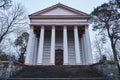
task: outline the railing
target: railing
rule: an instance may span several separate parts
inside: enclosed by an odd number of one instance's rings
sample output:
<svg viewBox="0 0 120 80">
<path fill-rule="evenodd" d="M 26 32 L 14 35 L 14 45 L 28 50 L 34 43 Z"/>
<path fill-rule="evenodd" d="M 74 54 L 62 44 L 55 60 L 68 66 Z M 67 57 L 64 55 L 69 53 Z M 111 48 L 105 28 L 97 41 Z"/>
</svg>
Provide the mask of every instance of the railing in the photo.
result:
<svg viewBox="0 0 120 80">
<path fill-rule="evenodd" d="M 11 75 L 15 74 L 23 68 L 27 66 L 21 63 L 15 62 L 5 61 L 1 61 L 0 64 L 0 80 L 7 80 Z"/>
<path fill-rule="evenodd" d="M 98 71 L 102 73 L 110 79 L 108 80 L 120 80 L 120 76 L 118 72 L 117 66 L 116 63 L 118 62 L 112 61 L 103 61 L 105 62 L 100 62 L 90 65 L 94 67 L 98 70 Z"/>
</svg>

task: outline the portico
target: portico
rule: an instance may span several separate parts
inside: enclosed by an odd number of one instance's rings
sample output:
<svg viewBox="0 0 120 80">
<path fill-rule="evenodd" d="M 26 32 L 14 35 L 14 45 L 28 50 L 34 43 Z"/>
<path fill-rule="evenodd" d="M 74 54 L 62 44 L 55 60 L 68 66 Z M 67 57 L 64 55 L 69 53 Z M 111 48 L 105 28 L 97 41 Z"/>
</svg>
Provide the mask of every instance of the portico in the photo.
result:
<svg viewBox="0 0 120 80">
<path fill-rule="evenodd" d="M 28 44 L 27 48 L 27 52 L 25 60 L 25 64 L 30 65 L 84 65 L 91 64 L 92 62 L 92 54 L 90 41 L 88 29 L 89 26 L 87 21 L 89 17 L 87 14 L 69 7 L 62 4 L 57 4 L 50 7 L 32 14 L 28 17 L 30 17 L 30 32 Z"/>
</svg>

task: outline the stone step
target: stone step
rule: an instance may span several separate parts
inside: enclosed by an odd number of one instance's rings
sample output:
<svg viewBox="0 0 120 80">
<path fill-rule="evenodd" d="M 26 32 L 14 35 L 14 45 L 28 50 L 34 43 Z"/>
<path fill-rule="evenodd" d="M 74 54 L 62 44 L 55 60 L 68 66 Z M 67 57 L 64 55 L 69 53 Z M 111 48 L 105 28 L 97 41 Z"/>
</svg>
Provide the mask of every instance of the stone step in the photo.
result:
<svg viewBox="0 0 120 80">
<path fill-rule="evenodd" d="M 10 78 L 7 80 L 107 80 L 107 78 L 103 77 L 98 77 L 90 78 L 86 78 L 82 77 L 84 78 Z"/>
<path fill-rule="evenodd" d="M 32 79 L 34 78 L 35 80 L 39 79 L 37 80 L 43 80 L 41 79 L 46 80 L 104 80 L 106 79 L 102 79 L 100 78 L 105 78 L 102 74 L 98 73 L 94 68 L 86 65 L 80 65 L 82 66 L 74 65 L 73 66 L 71 65 L 68 66 L 68 65 L 61 66 L 63 65 L 60 66 L 48 65 L 46 66 L 29 66 L 25 68 L 19 72 L 15 75 L 11 76 L 10 80 L 11 79 L 12 80 L 12 79 L 14 80 L 18 78 L 18 80 L 20 79 L 23 80 L 21 79 L 25 80 L 23 79 L 27 80 L 27 79 L 29 80 L 29 78 Z"/>
</svg>

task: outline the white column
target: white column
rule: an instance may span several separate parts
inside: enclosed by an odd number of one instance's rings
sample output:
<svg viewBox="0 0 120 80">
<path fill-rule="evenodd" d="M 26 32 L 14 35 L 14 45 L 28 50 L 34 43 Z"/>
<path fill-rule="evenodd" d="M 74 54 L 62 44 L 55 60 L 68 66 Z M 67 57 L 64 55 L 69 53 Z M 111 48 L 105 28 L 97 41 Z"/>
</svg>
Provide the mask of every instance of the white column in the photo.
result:
<svg viewBox="0 0 120 80">
<path fill-rule="evenodd" d="M 30 59 L 32 54 L 32 50 L 33 46 L 32 47 L 33 43 L 32 45 L 33 41 L 32 42 L 34 34 L 33 31 L 33 26 L 30 26 L 30 27 L 29 40 L 28 41 L 26 53 L 25 64 L 30 65 L 31 64 Z"/>
<path fill-rule="evenodd" d="M 44 26 L 41 26 L 40 35 L 39 44 L 38 57 L 37 61 L 37 65 L 42 65 L 43 54 L 43 50 L 44 40 Z"/>
<path fill-rule="evenodd" d="M 36 44 L 35 46 L 36 40 L 35 42 L 36 38 L 35 34 L 33 34 L 32 39 L 32 43 L 31 47 L 32 45 L 31 52 L 30 59 L 31 65 L 34 65 L 34 58 L 35 52 L 35 48 Z"/>
<path fill-rule="evenodd" d="M 80 50 L 79 41 L 78 30 L 78 26 L 74 26 L 74 40 L 75 48 L 76 60 L 76 64 L 79 65 L 81 64 L 80 52 L 79 48 Z"/>
<path fill-rule="evenodd" d="M 38 39 L 35 35 L 35 39 L 34 44 L 35 42 L 34 46 L 34 50 L 33 54 L 34 52 L 33 56 L 34 60 L 33 58 L 33 65 L 36 65 L 37 59 L 38 49 L 38 45 L 37 47 L 38 43 Z"/>
<path fill-rule="evenodd" d="M 67 26 L 63 26 L 63 47 L 64 53 L 63 51 L 64 57 L 64 63 L 62 64 L 67 65 L 68 63 L 68 48 L 67 35 Z"/>
<path fill-rule="evenodd" d="M 52 26 L 51 37 L 51 44 L 50 57 L 50 65 L 54 65 L 55 63 L 55 26 Z"/>
<path fill-rule="evenodd" d="M 93 63 L 92 52 L 90 40 L 88 28 L 88 25 L 86 25 L 85 28 L 85 34 L 87 46 L 88 51 L 87 55 L 88 53 L 88 64 L 89 64 Z"/>
<path fill-rule="evenodd" d="M 37 49 L 36 54 L 35 65 L 37 65 L 38 54 L 39 46 L 39 38 L 37 38 L 36 42 L 37 40 L 36 45 L 37 48 L 36 51 Z"/>
<path fill-rule="evenodd" d="M 82 57 L 81 55 L 82 59 L 81 57 L 82 61 L 83 66 L 84 65 L 86 61 L 85 53 L 84 48 L 84 39 L 82 34 L 81 43 L 81 51 Z"/>
<path fill-rule="evenodd" d="M 85 32 L 83 35 L 83 47 L 84 51 L 83 49 L 84 54 L 83 52 L 84 56 L 84 60 L 85 64 L 88 64 L 88 47 L 87 46 Z"/>
</svg>

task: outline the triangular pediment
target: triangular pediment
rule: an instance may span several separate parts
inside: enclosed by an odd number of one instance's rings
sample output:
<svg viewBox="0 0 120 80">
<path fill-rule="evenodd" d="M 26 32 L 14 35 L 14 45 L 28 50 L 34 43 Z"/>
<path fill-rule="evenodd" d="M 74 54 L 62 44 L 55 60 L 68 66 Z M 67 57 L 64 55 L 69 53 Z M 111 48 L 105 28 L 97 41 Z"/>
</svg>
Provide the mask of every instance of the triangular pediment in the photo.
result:
<svg viewBox="0 0 120 80">
<path fill-rule="evenodd" d="M 29 16 L 36 16 L 49 15 L 76 15 L 83 16 L 87 16 L 89 15 L 81 11 L 79 11 L 75 9 L 59 3 L 57 4 L 42 10 L 34 13 Z"/>
<path fill-rule="evenodd" d="M 54 9 L 40 15 L 79 15 L 75 13 L 63 8 L 59 7 L 58 7 Z"/>
</svg>

